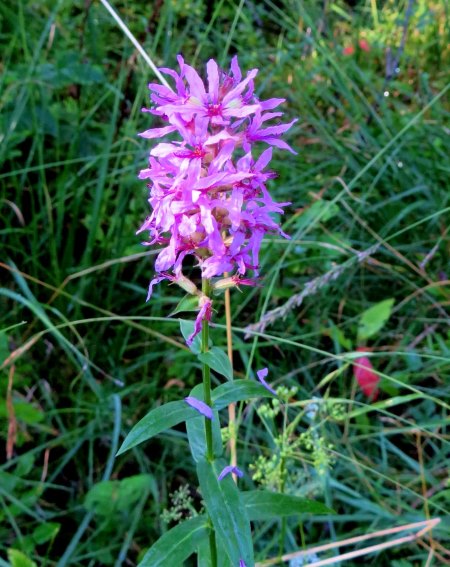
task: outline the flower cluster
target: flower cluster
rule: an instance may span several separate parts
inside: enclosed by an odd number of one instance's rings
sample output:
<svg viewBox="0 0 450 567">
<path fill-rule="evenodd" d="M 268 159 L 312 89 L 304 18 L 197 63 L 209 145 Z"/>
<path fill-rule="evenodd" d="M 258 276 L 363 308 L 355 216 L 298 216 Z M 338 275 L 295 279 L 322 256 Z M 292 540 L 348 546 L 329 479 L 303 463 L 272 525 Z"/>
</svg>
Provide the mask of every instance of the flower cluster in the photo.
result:
<svg viewBox="0 0 450 567">
<path fill-rule="evenodd" d="M 163 246 L 155 262 L 156 275 L 150 283 L 148 296 L 149 300 L 154 285 L 165 279 L 175 282 L 191 293 L 201 295 L 193 284 L 182 273 L 182 261 L 188 253 L 195 256 L 204 279 L 221 276 L 226 272 L 231 273 L 230 285 L 252 284 L 254 280 L 241 277 L 251 269 L 254 278 L 258 276 L 259 252 L 262 239 L 268 231 L 287 236 L 271 215 L 284 212 L 282 207 L 290 203 L 275 203 L 266 188 L 266 182 L 276 175 L 267 168 L 272 157 L 272 146 L 294 152 L 280 137 L 294 122 L 269 126 L 267 122 L 282 116 L 282 112 L 272 112 L 284 99 L 258 100 L 254 93 L 254 78 L 259 70 L 253 68 L 244 79 L 235 56 L 232 61 L 229 73 L 220 70 L 212 58 L 207 64 L 207 87 L 198 73 L 179 56 L 180 73 L 170 69 L 160 69 L 175 81 L 175 91 L 163 85 L 150 84 L 152 108 L 143 110 L 159 117 L 164 123 L 163 127 L 152 128 L 140 134 L 143 138 L 154 139 L 175 133 L 182 138 L 159 143 L 150 152 L 148 167 L 140 172 L 139 179 L 149 180 L 151 213 L 137 233 L 148 231 L 151 237 L 146 244 L 159 244 Z M 203 314 L 198 321 L 198 329 L 211 310 L 211 303 L 204 298 L 200 305 Z M 259 141 L 271 146 L 255 156 L 254 147 Z"/>
</svg>

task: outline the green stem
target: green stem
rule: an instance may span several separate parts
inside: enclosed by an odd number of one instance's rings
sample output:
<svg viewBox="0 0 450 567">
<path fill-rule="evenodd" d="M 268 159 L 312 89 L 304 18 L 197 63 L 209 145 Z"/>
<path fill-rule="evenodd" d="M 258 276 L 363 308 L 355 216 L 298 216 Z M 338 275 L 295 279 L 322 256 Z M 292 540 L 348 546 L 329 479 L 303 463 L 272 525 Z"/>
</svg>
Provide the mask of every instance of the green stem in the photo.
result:
<svg viewBox="0 0 450 567">
<path fill-rule="evenodd" d="M 212 406 L 211 391 L 211 380 L 210 367 L 205 363 L 203 363 L 202 371 L 204 395 L 204 400 L 207 405 Z M 208 461 L 212 463 L 214 459 L 213 444 L 212 425 L 211 420 L 205 418 L 205 423 L 206 445 L 207 449 L 206 454 Z M 211 562 L 212 567 L 217 567 L 217 551 L 214 527 L 211 527 L 209 538 Z M 207 320 L 203 320 L 202 325 L 202 335 L 201 352 L 206 353 L 209 349 L 209 325 Z M 210 293 L 210 284 L 208 279 L 202 279 L 202 291 L 208 298 Z"/>
<path fill-rule="evenodd" d="M 213 528 L 210 531 L 209 537 L 210 549 L 211 563 L 212 567 L 217 567 L 217 550 L 215 536 L 215 532 Z"/>
<path fill-rule="evenodd" d="M 207 363 L 203 363 L 202 374 L 203 374 L 203 378 L 204 400 L 207 405 L 212 406 L 211 391 L 211 379 L 210 368 Z M 206 453 L 208 461 L 212 462 L 214 460 L 213 447 L 212 425 L 211 420 L 205 418 L 205 425 L 206 439 L 207 453 Z M 207 320 L 203 320 L 202 325 L 202 342 L 201 349 L 202 353 L 206 353 L 209 349 L 209 325 Z M 209 280 L 203 278 L 202 285 L 202 292 L 209 298 L 210 286 Z"/>
</svg>

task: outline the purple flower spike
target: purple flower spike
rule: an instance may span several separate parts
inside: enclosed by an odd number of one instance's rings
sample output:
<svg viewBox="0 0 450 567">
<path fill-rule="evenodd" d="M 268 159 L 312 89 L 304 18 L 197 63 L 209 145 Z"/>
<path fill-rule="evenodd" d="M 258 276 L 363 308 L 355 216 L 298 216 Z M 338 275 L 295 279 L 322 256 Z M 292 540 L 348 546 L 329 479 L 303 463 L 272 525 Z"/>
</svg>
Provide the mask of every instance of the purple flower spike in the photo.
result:
<svg viewBox="0 0 450 567">
<path fill-rule="evenodd" d="M 265 184 L 277 176 L 269 167 L 273 149 L 293 150 L 280 138 L 296 122 L 281 123 L 282 112 L 271 112 L 285 100 L 280 98 L 260 100 L 254 95 L 254 83 L 258 70 L 254 69 L 245 74 L 241 72 L 237 57 L 233 57 L 229 71 L 221 70 L 212 58 L 206 65 L 206 81 L 179 56 L 180 73 L 170 69 L 161 69 L 174 83 L 173 89 L 153 83 L 149 85 L 152 108 L 142 110 L 156 118 L 154 126 L 144 131 L 140 137 L 151 140 L 163 139 L 151 149 L 147 165 L 138 176 L 148 183 L 151 214 L 137 232 L 148 231 L 149 236 L 144 245 L 160 244 L 161 248 L 155 263 L 156 273 L 150 284 L 149 297 L 154 286 L 164 279 L 171 281 L 171 271 L 178 280 L 182 271 L 182 262 L 186 255 L 193 255 L 205 279 L 221 276 L 226 272 L 244 285 L 258 277 L 259 251 L 264 236 L 269 232 L 288 238 L 272 215 L 281 214 L 288 203 L 275 203 Z M 211 314 L 210 305 L 201 304 L 191 341 Z"/>
<path fill-rule="evenodd" d="M 220 481 L 227 476 L 227 475 L 232 473 L 236 475 L 237 477 L 242 478 L 244 474 L 237 466 L 229 465 L 225 467 L 224 468 L 220 474 L 219 473 L 218 480 Z"/>
<path fill-rule="evenodd" d="M 246 566 L 245 562 L 241 559 L 240 558 L 239 567 L 246 567 Z"/>
<path fill-rule="evenodd" d="M 269 369 L 265 368 L 258 371 L 257 370 L 257 375 L 258 379 L 263 386 L 270 392 L 274 395 L 277 396 L 277 394 L 275 390 L 266 382 L 265 378 L 268 374 L 268 370 Z"/>
<path fill-rule="evenodd" d="M 189 396 L 184 399 L 185 402 L 196 410 L 201 414 L 208 419 L 213 420 L 213 412 L 210 406 L 194 397 Z"/>
</svg>

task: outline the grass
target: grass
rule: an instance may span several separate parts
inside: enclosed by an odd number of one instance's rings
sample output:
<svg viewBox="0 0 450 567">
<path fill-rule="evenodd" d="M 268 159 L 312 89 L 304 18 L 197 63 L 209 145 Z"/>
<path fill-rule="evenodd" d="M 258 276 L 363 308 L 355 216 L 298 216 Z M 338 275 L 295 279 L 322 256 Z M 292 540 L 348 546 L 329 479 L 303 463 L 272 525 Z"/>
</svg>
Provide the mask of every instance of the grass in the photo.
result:
<svg viewBox="0 0 450 567">
<path fill-rule="evenodd" d="M 300 118 L 288 138 L 299 154 L 276 153 L 277 179 L 270 188 L 278 200 L 292 202 L 284 221 L 292 240 L 268 239 L 262 253 L 262 287 L 231 294 L 236 374 L 253 377 L 255 370 L 268 365 L 272 384 L 294 387 L 285 410 L 254 405 L 242 414 L 238 450 L 241 468 L 260 473 L 258 482 L 248 473 L 243 485 L 248 489 L 262 483 L 326 502 L 337 515 L 299 518 L 287 522 L 281 543 L 279 523 L 261 522 L 254 526 L 258 560 L 322 544 L 439 516 L 441 524 L 415 542 L 372 553 L 363 559 L 370 564 L 400 567 L 449 564 L 448 421 L 450 360 L 448 269 L 450 204 L 448 188 L 448 113 L 445 106 L 448 9 L 439 2 L 318 2 L 294 0 L 251 2 L 162 1 L 145 8 L 132 0 L 114 3 L 124 20 L 158 66 L 174 66 L 177 52 L 200 67 L 212 55 L 224 65 L 237 52 L 243 69 L 259 66 L 259 95 L 286 97 L 286 116 Z M 199 379 L 199 371 L 181 340 L 177 319 L 167 317 L 181 297 L 175 289 L 161 284 L 149 304 L 144 303 L 155 252 L 141 248 L 134 232 L 148 213 L 146 187 L 135 178 L 150 148 L 135 136 L 150 125 L 140 110 L 147 102 L 147 83 L 156 78 L 99 2 L 20 2 L 0 6 L 3 59 L 1 64 L 0 235 L 2 249 L 0 301 L 0 384 L 6 401 L 0 411 L 7 454 L 0 468 L 0 565 L 134 565 L 146 547 L 167 528 L 160 518 L 174 491 L 187 484 L 196 509 L 201 505 L 183 430 L 174 430 L 114 460 L 115 449 L 134 423 L 156 404 L 184 396 Z M 350 353 L 358 346 L 367 346 L 382 389 L 376 403 L 366 398 L 353 379 Z M 363 312 L 390 297 L 395 301 L 388 320 L 365 342 L 357 337 Z M 212 333 L 215 344 L 225 346 L 222 308 Z M 386 48 L 400 71 L 386 77 Z M 290 309 L 287 301 L 302 294 L 302 301 Z M 267 315 L 265 329 L 252 326 Z M 311 401 L 318 405 L 310 418 Z M 370 51 L 359 46 L 364 38 Z"/>
</svg>

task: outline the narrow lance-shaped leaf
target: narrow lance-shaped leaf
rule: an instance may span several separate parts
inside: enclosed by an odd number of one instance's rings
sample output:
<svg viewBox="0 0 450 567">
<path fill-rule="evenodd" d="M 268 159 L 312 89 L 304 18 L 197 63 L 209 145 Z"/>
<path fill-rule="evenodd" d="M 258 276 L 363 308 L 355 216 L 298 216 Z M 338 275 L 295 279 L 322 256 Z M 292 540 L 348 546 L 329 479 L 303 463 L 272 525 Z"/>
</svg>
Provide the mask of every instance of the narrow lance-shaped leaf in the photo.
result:
<svg viewBox="0 0 450 567">
<path fill-rule="evenodd" d="M 233 372 L 231 364 L 226 354 L 218 347 L 213 346 L 211 349 L 204 353 L 198 354 L 198 359 L 202 362 L 208 365 L 212 370 L 225 377 L 232 382 L 233 378 Z"/>
<path fill-rule="evenodd" d="M 195 462 L 206 458 L 206 444 L 205 417 L 199 416 L 189 420 L 185 423 L 191 452 Z M 214 411 L 211 423 L 213 438 L 213 453 L 216 458 L 220 457 L 223 451 L 219 415 L 217 411 Z M 203 385 L 199 384 L 190 391 L 190 396 L 203 400 Z"/>
<path fill-rule="evenodd" d="M 118 456 L 133 447 L 178 424 L 198 416 L 198 412 L 183 400 L 168 403 L 152 410 L 134 426 L 126 437 L 117 454 Z"/>
<path fill-rule="evenodd" d="M 276 397 L 261 384 L 251 380 L 234 380 L 236 381 L 223 384 L 214 389 L 212 393 L 213 408 L 218 410 L 222 409 L 232 403 L 246 400 L 257 397 Z"/>
<path fill-rule="evenodd" d="M 241 496 L 250 520 L 264 520 L 273 518 L 290 516 L 300 514 L 313 514 L 317 515 L 330 514 L 335 514 L 335 512 L 321 503 L 310 499 L 279 493 L 275 493 L 262 490 L 256 490 L 254 491 L 242 492 Z"/>
<path fill-rule="evenodd" d="M 205 460 L 198 461 L 197 470 L 201 492 L 214 528 L 218 542 L 225 549 L 231 565 L 238 566 L 241 559 L 245 562 L 246 567 L 254 567 L 253 548 L 250 525 L 248 517 L 238 489 L 230 475 L 219 482 L 218 478 L 221 472 L 227 464 L 225 460 L 219 459 L 211 463 Z"/>
<path fill-rule="evenodd" d="M 198 297 L 189 294 L 182 298 L 175 308 L 170 314 L 169 316 L 173 316 L 179 313 L 184 312 L 194 312 L 198 310 Z"/>
<path fill-rule="evenodd" d="M 209 530 L 206 518 L 203 516 L 198 516 L 180 523 L 160 537 L 144 556 L 138 567 L 155 567 L 182 566 L 184 561 L 195 552 L 200 543 L 208 536 Z"/>
</svg>

